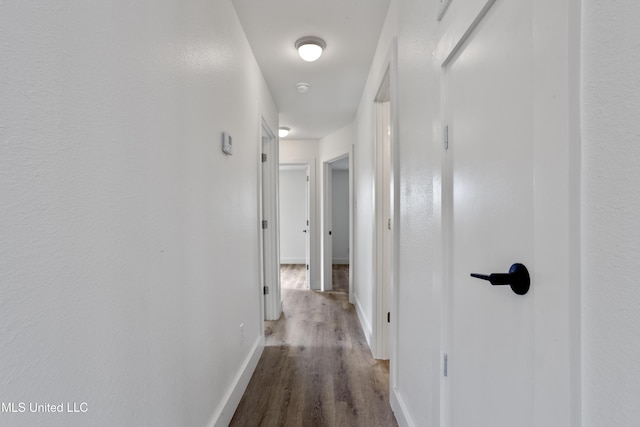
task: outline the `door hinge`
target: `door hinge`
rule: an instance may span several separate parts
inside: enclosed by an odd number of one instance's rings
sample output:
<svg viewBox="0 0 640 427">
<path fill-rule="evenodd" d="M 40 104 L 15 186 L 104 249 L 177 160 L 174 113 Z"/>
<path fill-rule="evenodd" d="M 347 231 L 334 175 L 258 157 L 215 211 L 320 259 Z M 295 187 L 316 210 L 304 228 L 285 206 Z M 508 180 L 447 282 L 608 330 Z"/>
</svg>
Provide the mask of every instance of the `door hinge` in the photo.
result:
<svg viewBox="0 0 640 427">
<path fill-rule="evenodd" d="M 269 288 L 268 286 L 264 286 L 263 289 L 263 291 L 264 295 L 270 294 L 269 293 Z"/>
<path fill-rule="evenodd" d="M 309 270 L 309 266 L 307 263 L 306 268 L 307 272 Z"/>
<path fill-rule="evenodd" d="M 309 220 L 306 220 L 306 225 L 309 226 Z"/>
<path fill-rule="evenodd" d="M 266 162 L 267 162 L 267 155 L 266 153 L 262 153 L 261 158 L 261 159 L 263 163 Z"/>
<path fill-rule="evenodd" d="M 386 226 L 388 226 L 388 230 L 391 230 L 391 220 L 389 217 L 388 221 L 388 225 Z"/>
<path fill-rule="evenodd" d="M 448 150 L 449 146 L 449 130 L 448 126 L 445 126 L 444 129 L 444 146 L 445 150 Z"/>
<path fill-rule="evenodd" d="M 262 229 L 267 229 L 268 227 L 268 221 L 266 220 L 262 220 Z"/>
<path fill-rule="evenodd" d="M 390 312 L 388 312 L 387 315 L 387 322 L 390 323 Z"/>
<path fill-rule="evenodd" d="M 448 355 L 446 352 L 443 356 L 443 373 L 444 377 L 447 377 L 448 375 Z"/>
<path fill-rule="evenodd" d="M 308 177 L 307 175 L 306 180 L 308 183 L 310 179 L 309 180 L 309 176 Z"/>
</svg>

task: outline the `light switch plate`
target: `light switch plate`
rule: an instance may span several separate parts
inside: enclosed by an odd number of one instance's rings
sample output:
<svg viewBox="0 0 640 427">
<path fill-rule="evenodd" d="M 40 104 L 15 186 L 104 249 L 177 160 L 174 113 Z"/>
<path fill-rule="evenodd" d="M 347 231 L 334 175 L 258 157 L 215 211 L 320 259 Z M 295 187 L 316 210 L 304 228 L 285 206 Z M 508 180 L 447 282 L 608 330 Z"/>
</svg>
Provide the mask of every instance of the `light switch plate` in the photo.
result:
<svg viewBox="0 0 640 427">
<path fill-rule="evenodd" d="M 232 138 L 227 132 L 223 132 L 222 143 L 222 151 L 228 155 L 232 155 L 233 153 Z"/>
</svg>

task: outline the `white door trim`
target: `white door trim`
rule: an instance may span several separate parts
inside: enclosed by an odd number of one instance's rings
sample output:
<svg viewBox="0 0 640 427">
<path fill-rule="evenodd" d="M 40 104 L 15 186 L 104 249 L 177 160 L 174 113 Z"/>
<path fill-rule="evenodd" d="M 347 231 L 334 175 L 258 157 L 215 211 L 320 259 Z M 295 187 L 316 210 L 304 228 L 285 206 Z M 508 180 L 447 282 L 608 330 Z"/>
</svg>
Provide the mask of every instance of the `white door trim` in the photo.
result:
<svg viewBox="0 0 640 427">
<path fill-rule="evenodd" d="M 264 295 L 264 320 L 276 320 L 280 317 L 282 310 L 282 302 L 280 285 L 279 252 L 279 212 L 278 183 L 279 170 L 278 165 L 278 144 L 274 134 L 264 119 L 262 120 L 260 153 L 267 156 L 267 162 L 260 161 L 260 169 L 258 174 L 260 178 L 260 192 L 261 220 L 258 226 L 261 237 L 262 256 L 261 277 L 262 283 L 261 292 L 267 286 L 269 290 L 268 294 Z M 267 221 L 267 228 L 263 229 L 262 221 Z"/>
<path fill-rule="evenodd" d="M 306 203 L 306 210 L 308 214 L 309 225 L 307 227 L 307 231 L 308 235 L 305 243 L 306 247 L 305 250 L 309 255 L 308 263 L 309 267 L 307 274 L 307 280 L 306 287 L 309 289 L 320 289 L 312 286 L 312 279 L 313 275 L 316 271 L 317 267 L 315 256 L 315 241 L 317 233 L 315 229 L 315 223 L 316 219 L 315 210 L 315 159 L 304 159 L 299 161 L 279 163 L 279 166 L 297 166 L 305 168 L 308 178 L 307 187 L 308 191 Z"/>
<path fill-rule="evenodd" d="M 372 335 L 372 352 L 375 358 L 382 359 L 390 359 L 390 386 L 392 390 L 397 388 L 396 379 L 397 365 L 397 333 L 400 321 L 397 302 L 398 241 L 399 213 L 399 195 L 397 131 L 397 91 L 396 87 L 397 75 L 397 41 L 394 37 L 382 67 L 383 72 L 378 83 L 378 92 L 375 98 L 374 119 L 376 140 L 376 147 L 374 151 L 375 188 L 374 196 L 375 216 L 373 247 L 373 275 L 374 281 Z M 380 244 L 380 236 L 388 227 L 388 218 L 382 218 L 381 213 L 382 193 L 381 189 L 382 179 L 381 134 L 386 130 L 378 129 L 382 102 L 390 102 L 390 115 L 389 120 L 390 130 L 389 180 L 390 192 L 390 221 L 391 229 L 388 233 L 390 243 L 388 264 L 390 271 L 388 289 L 386 289 L 377 269 L 378 259 L 382 259 L 384 249 Z M 391 322 L 387 323 L 387 311 L 391 312 Z"/>
<path fill-rule="evenodd" d="M 332 169 L 329 161 L 324 161 L 322 167 L 322 191 L 323 197 L 321 217 L 322 217 L 321 237 L 322 259 L 321 281 L 322 285 L 322 291 L 328 291 L 332 290 L 332 266 L 333 262 L 332 251 Z"/>
</svg>

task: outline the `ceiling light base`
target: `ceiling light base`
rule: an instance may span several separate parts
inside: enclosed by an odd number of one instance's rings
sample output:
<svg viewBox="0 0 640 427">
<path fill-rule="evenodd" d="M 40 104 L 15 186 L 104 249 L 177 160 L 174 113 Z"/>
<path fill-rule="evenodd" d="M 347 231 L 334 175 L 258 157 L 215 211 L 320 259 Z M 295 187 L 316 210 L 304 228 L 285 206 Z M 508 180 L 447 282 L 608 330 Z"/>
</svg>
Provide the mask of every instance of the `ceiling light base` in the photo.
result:
<svg viewBox="0 0 640 427">
<path fill-rule="evenodd" d="M 299 54 L 302 59 L 308 62 L 312 62 L 316 60 L 321 56 L 323 51 L 326 47 L 325 41 L 318 37 L 312 36 L 306 36 L 299 39 L 295 42 L 295 47 L 298 51 Z"/>
</svg>

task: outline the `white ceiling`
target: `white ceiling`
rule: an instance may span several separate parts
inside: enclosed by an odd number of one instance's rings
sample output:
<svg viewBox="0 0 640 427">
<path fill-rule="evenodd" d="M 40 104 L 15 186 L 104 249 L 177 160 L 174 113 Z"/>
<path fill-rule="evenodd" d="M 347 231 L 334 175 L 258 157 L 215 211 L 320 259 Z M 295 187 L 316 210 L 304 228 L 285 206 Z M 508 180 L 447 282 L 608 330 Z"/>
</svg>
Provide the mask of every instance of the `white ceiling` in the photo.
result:
<svg viewBox="0 0 640 427">
<path fill-rule="evenodd" d="M 280 112 L 280 126 L 291 127 L 291 132 L 287 139 L 319 139 L 345 126 L 353 121 L 363 90 L 390 0 L 232 0 L 252 49 Z M 327 45 L 322 57 L 316 62 L 308 63 L 300 59 L 294 46 L 295 41 L 301 37 L 310 35 L 324 39 Z M 307 82 L 312 86 L 307 94 L 298 94 L 296 87 L 297 82 Z"/>
</svg>

